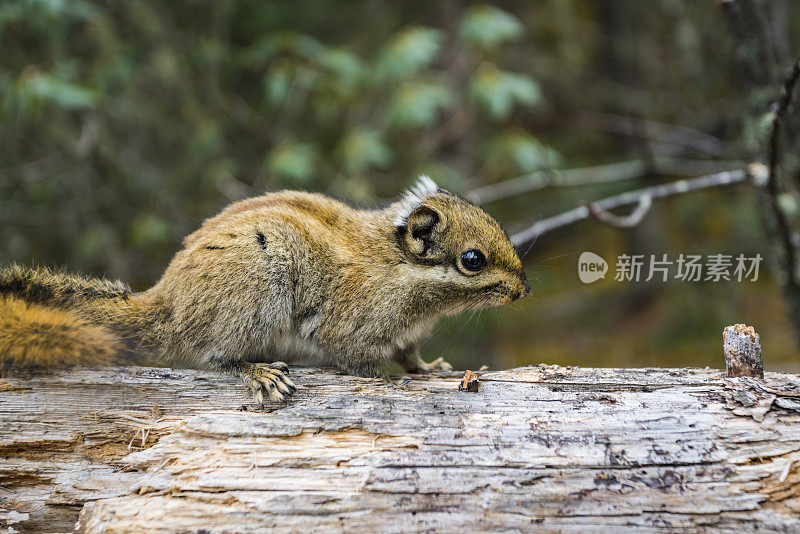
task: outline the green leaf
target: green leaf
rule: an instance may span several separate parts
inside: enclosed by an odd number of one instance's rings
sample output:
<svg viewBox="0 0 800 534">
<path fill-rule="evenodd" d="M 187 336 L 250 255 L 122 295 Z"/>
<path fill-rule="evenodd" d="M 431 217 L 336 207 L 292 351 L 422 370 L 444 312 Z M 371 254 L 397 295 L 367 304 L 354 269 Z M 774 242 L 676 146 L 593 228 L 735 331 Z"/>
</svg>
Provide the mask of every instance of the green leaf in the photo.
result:
<svg viewBox="0 0 800 534">
<path fill-rule="evenodd" d="M 501 173 L 508 170 L 513 166 L 513 170 L 524 173 L 528 173 L 545 168 L 561 165 L 561 157 L 555 150 L 543 144 L 539 140 L 522 130 L 514 130 L 500 134 L 488 143 L 485 155 L 487 165 Z"/>
<path fill-rule="evenodd" d="M 315 78 L 315 92 L 323 102 L 318 101 L 314 104 L 324 107 L 328 106 L 333 109 L 358 95 L 364 77 L 364 66 L 359 57 L 343 49 L 335 48 L 330 48 L 319 57 L 320 75 Z"/>
<path fill-rule="evenodd" d="M 339 147 L 339 154 L 346 169 L 352 173 L 358 173 L 369 167 L 383 167 L 391 161 L 393 151 L 381 140 L 381 134 L 376 130 L 365 128 L 358 128 L 345 135 Z"/>
<path fill-rule="evenodd" d="M 273 106 L 278 106 L 284 103 L 288 97 L 289 93 L 295 73 L 295 69 L 289 60 L 281 60 L 274 63 L 270 68 L 264 79 L 264 86 L 265 96 L 268 103 Z"/>
<path fill-rule="evenodd" d="M 469 8 L 466 12 L 461 21 L 459 32 L 459 36 L 464 42 L 477 48 L 487 50 L 495 47 L 503 43 L 518 39 L 523 34 L 523 26 L 518 19 L 509 13 L 493 6 L 487 5 L 480 5 Z"/>
<path fill-rule="evenodd" d="M 318 61 L 320 66 L 327 71 L 344 79 L 353 80 L 358 80 L 362 75 L 364 68 L 363 63 L 358 56 L 346 50 L 339 48 L 329 48 L 319 56 Z"/>
<path fill-rule="evenodd" d="M 18 81 L 18 93 L 23 101 L 48 101 L 67 109 L 83 109 L 92 107 L 96 101 L 97 95 L 96 91 L 88 87 L 62 80 L 48 74 L 37 72 L 23 74 Z"/>
<path fill-rule="evenodd" d="M 417 26 L 411 26 L 402 30 L 390 38 L 381 52 L 376 67 L 376 72 L 379 77 L 393 79 L 406 79 L 415 75 L 434 61 L 441 47 L 442 37 L 442 32 L 435 29 Z"/>
<path fill-rule="evenodd" d="M 267 165 L 270 172 L 280 177 L 288 179 L 295 182 L 303 183 L 307 182 L 313 177 L 317 155 L 317 149 L 314 145 L 305 143 L 283 143 L 272 150 L 268 157 Z"/>
<path fill-rule="evenodd" d="M 499 120 L 507 118 L 513 110 L 515 105 L 532 106 L 542 102 L 541 92 L 537 83 L 529 76 L 522 74 L 503 71 L 488 63 L 482 63 L 478 68 L 469 83 L 469 93 L 492 118 Z"/>
<path fill-rule="evenodd" d="M 451 106 L 454 100 L 454 95 L 450 89 L 442 85 L 420 82 L 406 82 L 400 86 L 393 96 L 388 117 L 390 124 L 402 128 L 412 128 L 430 126 L 438 119 L 439 112 Z"/>
</svg>

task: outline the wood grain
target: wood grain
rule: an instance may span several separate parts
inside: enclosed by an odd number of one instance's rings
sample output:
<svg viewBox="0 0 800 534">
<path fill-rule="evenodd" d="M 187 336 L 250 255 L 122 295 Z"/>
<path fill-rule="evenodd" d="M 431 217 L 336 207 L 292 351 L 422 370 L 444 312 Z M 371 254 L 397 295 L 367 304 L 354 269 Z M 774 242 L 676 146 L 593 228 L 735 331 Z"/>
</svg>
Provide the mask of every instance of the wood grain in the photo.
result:
<svg viewBox="0 0 800 534">
<path fill-rule="evenodd" d="M 540 366 L 481 374 L 478 393 L 457 391 L 462 372 L 412 378 L 405 387 L 313 369 L 293 370 L 292 378 L 300 387 L 292 402 L 255 413 L 236 380 L 204 371 L 137 368 L 67 371 L 45 376 L 0 379 L 0 524 L 19 531 L 71 531 L 77 519 L 82 532 L 246 532 L 253 531 L 296 532 L 539 531 L 586 532 L 628 529 L 639 532 L 711 529 L 786 532 L 800 531 L 800 413 L 774 405 L 759 422 L 729 409 L 732 384 L 716 369 L 595 369 Z M 795 381 L 795 376 L 767 373 L 767 383 Z"/>
</svg>

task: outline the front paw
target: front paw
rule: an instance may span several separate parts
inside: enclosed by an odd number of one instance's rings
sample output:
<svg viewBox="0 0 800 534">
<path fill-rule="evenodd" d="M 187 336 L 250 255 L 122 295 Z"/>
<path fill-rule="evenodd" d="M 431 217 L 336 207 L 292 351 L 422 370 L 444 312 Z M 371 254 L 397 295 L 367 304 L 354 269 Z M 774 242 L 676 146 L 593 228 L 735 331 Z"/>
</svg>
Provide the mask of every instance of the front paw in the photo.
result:
<svg viewBox="0 0 800 534">
<path fill-rule="evenodd" d="M 286 400 L 297 388 L 288 377 L 288 367 L 283 361 L 270 364 L 264 363 L 257 363 L 249 364 L 241 373 L 242 378 L 246 386 L 251 390 L 255 402 L 262 407 L 266 397 L 275 402 L 280 402 Z"/>
<path fill-rule="evenodd" d="M 425 373 L 447 371 L 453 370 L 453 366 L 441 357 L 440 357 L 429 363 L 419 360 L 417 365 L 414 369 L 409 369 L 409 372 L 416 373 Z"/>
</svg>

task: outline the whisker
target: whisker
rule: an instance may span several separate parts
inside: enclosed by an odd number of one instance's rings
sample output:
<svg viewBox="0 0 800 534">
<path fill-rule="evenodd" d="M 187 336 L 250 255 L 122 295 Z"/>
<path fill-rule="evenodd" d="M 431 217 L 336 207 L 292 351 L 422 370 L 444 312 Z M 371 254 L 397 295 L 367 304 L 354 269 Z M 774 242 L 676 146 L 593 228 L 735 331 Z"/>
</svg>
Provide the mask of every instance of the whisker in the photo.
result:
<svg viewBox="0 0 800 534">
<path fill-rule="evenodd" d="M 443 323 L 439 326 L 436 329 L 420 346 L 423 347 L 435 339 L 436 339 L 442 334 L 444 330 L 452 324 L 453 318 L 449 317 L 443 318 Z M 468 301 L 466 305 L 459 303 L 452 306 L 444 312 L 446 314 L 462 306 L 464 307 L 464 311 L 468 311 L 474 307 L 480 302 L 479 298 L 474 298 L 472 301 Z"/>
<path fill-rule="evenodd" d="M 537 263 L 533 264 L 533 266 L 537 266 L 538 264 L 546 262 L 565 257 L 570 256 L 576 254 L 574 253 L 566 253 L 564 254 L 563 254 L 552 257 L 545 259 L 539 259 L 538 258 Z"/>
<path fill-rule="evenodd" d="M 448 360 L 452 355 L 455 345 L 456 341 L 463 330 L 468 326 L 475 314 L 478 310 L 473 308 L 479 307 L 486 300 L 481 300 L 479 297 L 465 306 L 465 311 L 467 311 L 470 309 L 474 309 L 472 313 L 452 338 L 452 339 L 445 350 L 448 350 L 447 356 Z"/>
<path fill-rule="evenodd" d="M 476 313 L 477 313 L 478 309 L 474 309 L 467 320 L 456 333 L 454 336 L 454 339 L 457 339 L 458 337 L 469 324 L 472 320 Z"/>
<path fill-rule="evenodd" d="M 524 260 L 532 249 L 535 244 L 538 240 L 538 239 L 541 234 L 537 234 L 537 235 L 532 241 L 530 245 L 524 254 L 523 253 L 522 259 Z"/>
</svg>

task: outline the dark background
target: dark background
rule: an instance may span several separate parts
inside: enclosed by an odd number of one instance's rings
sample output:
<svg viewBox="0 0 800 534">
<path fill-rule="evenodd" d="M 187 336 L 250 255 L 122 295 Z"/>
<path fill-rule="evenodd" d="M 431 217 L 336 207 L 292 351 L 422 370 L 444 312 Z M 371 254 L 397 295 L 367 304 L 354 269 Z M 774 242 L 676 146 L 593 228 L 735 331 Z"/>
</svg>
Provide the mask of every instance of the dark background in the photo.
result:
<svg viewBox="0 0 800 534">
<path fill-rule="evenodd" d="M 736 55 L 741 46 L 718 1 L 560 0 L 504 3 L 355 1 L 189 2 L 0 1 L 0 263 L 40 264 L 122 279 L 141 290 L 156 280 L 184 236 L 231 201 L 281 187 L 314 190 L 368 206 L 394 198 L 422 172 L 458 194 L 543 169 L 575 168 L 641 159 L 653 172 L 605 184 L 547 188 L 484 205 L 511 231 L 590 200 L 639 187 L 741 166 L 759 157 L 765 126 L 745 119 L 752 93 Z M 747 321 L 761 333 L 767 369 L 800 370 L 795 337 L 777 284 L 764 263 L 758 282 L 621 283 L 612 279 L 618 254 L 768 254 L 752 187 L 738 184 L 658 201 L 639 227 L 625 230 L 586 220 L 540 237 L 525 259 L 533 297 L 508 307 L 445 320 L 424 351 L 427 359 L 440 355 L 461 367 L 504 367 L 542 362 L 602 366 L 722 366 L 721 331 L 728 324 Z M 784 57 L 797 56 L 800 6 L 792 1 L 760 1 Z M 599 254 L 611 263 L 610 277 L 589 286 L 577 278 L 577 258 L 585 249 Z"/>
</svg>

